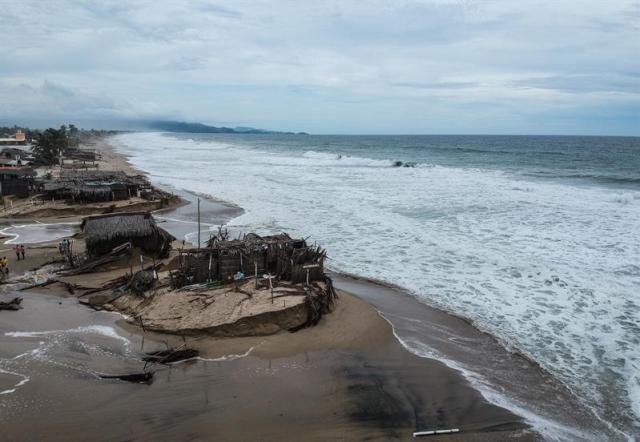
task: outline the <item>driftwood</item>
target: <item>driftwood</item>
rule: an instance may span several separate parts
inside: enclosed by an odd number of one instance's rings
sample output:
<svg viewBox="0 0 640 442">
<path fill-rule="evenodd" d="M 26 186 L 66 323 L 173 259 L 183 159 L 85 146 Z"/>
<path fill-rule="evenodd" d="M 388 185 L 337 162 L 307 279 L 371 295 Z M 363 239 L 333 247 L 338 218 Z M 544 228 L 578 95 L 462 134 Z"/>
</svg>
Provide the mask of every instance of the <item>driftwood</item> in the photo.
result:
<svg viewBox="0 0 640 442">
<path fill-rule="evenodd" d="M 103 379 L 118 379 L 124 381 L 135 383 L 145 383 L 149 384 L 152 382 L 154 374 L 153 372 L 142 372 L 144 373 L 139 373 L 120 375 L 116 375 L 100 374 L 99 377 Z"/>
<path fill-rule="evenodd" d="M 22 308 L 21 304 L 22 300 L 22 298 L 18 297 L 14 297 L 11 301 L 5 302 L 0 302 L 0 310 L 5 310 L 16 311 L 21 309 Z"/>
<path fill-rule="evenodd" d="M 146 362 L 159 363 L 166 364 L 185 360 L 190 359 L 197 357 L 199 353 L 196 349 L 185 348 L 183 349 L 171 349 L 159 351 L 149 352 L 141 359 Z"/>
<path fill-rule="evenodd" d="M 123 256 L 129 253 L 131 248 L 131 244 L 127 242 L 113 249 L 109 253 L 104 255 L 97 259 L 88 262 L 74 269 L 69 270 L 62 273 L 66 276 L 72 276 L 92 272 L 97 267 L 119 260 Z"/>
<path fill-rule="evenodd" d="M 337 296 L 331 277 L 325 276 L 325 282 L 326 288 L 322 288 L 315 283 L 312 283 L 305 291 L 306 296 L 305 301 L 308 313 L 307 320 L 305 323 L 297 327 L 290 329 L 289 331 L 294 332 L 306 327 L 316 325 L 320 320 L 324 314 L 330 313 L 333 309 Z"/>
</svg>

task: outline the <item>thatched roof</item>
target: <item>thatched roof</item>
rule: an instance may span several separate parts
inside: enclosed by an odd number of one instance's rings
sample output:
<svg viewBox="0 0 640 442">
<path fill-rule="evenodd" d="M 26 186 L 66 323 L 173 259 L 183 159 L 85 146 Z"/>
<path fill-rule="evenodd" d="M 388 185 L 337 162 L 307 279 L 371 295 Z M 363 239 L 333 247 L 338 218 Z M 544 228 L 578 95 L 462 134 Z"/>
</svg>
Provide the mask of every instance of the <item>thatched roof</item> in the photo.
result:
<svg viewBox="0 0 640 442">
<path fill-rule="evenodd" d="M 157 226 L 155 221 L 151 214 L 147 212 L 132 212 L 128 213 L 119 213 L 91 216 L 84 219 L 81 225 L 85 238 L 97 241 L 104 240 L 111 240 L 116 237 L 143 237 L 159 235 L 162 236 L 166 235 L 174 239 L 171 235 Z"/>
<path fill-rule="evenodd" d="M 132 212 L 130 213 L 119 213 L 93 216 L 85 218 L 81 225 L 88 251 L 94 255 L 106 253 L 113 248 L 127 242 L 131 242 L 134 247 L 138 247 L 147 252 L 161 255 L 167 252 L 174 237 L 163 229 L 159 228 L 149 212 Z"/>
<path fill-rule="evenodd" d="M 72 181 L 76 183 L 95 182 L 112 182 L 125 183 L 144 187 L 149 185 L 148 181 L 143 175 L 128 175 L 122 171 L 96 170 L 81 170 L 73 169 L 71 170 L 65 170 L 61 171 L 59 181 Z"/>
</svg>

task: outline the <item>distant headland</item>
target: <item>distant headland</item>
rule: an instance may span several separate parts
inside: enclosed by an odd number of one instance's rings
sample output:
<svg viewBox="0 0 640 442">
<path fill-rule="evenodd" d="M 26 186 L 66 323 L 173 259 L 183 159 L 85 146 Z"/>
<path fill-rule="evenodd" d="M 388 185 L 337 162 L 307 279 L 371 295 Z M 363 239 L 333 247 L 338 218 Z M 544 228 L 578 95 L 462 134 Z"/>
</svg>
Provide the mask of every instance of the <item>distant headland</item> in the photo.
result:
<svg viewBox="0 0 640 442">
<path fill-rule="evenodd" d="M 159 130 L 168 132 L 191 133 L 218 133 L 241 134 L 268 134 L 291 135 L 308 135 L 306 132 L 301 132 L 273 131 L 248 127 L 236 127 L 232 128 L 228 127 L 220 127 L 212 126 L 200 123 L 193 123 L 177 121 L 169 121 L 158 120 L 154 121 L 150 121 L 145 124 L 146 128 L 155 130 Z"/>
</svg>

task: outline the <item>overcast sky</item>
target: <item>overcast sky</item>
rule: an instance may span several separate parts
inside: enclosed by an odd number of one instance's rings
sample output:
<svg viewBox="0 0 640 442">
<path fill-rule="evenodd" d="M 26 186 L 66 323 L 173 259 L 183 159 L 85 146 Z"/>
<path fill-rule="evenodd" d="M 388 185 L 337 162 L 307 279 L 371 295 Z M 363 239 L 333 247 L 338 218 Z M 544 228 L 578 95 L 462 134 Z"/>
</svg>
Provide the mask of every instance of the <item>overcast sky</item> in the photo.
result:
<svg viewBox="0 0 640 442">
<path fill-rule="evenodd" d="M 203 122 L 207 124 L 328 133 L 523 133 L 640 135 L 640 2 L 636 0 L 331 0 L 209 1 L 205 0 L 65 1 L 0 0 L 0 122 L 37 125 L 73 122 L 82 126 L 117 126 L 126 120 L 161 118 Z"/>
</svg>

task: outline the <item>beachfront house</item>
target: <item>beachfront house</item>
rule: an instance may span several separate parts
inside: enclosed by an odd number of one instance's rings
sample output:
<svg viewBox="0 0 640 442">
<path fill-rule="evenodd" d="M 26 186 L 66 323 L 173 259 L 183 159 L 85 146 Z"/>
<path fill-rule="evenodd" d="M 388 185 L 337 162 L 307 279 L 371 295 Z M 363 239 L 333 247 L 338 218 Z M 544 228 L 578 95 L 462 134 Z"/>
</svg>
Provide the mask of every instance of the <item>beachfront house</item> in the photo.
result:
<svg viewBox="0 0 640 442">
<path fill-rule="evenodd" d="M 81 227 L 84 237 L 87 251 L 90 256 L 97 256 L 104 255 L 122 244 L 129 243 L 146 255 L 157 257 L 166 257 L 175 238 L 163 229 L 158 227 L 152 215 L 147 212 L 132 212 L 130 213 L 120 213 L 92 216 L 85 218 L 82 222 Z"/>
<path fill-rule="evenodd" d="M 32 156 L 29 152 L 17 147 L 4 147 L 0 152 L 0 165 L 5 166 L 26 166 L 32 162 Z"/>
<path fill-rule="evenodd" d="M 10 195 L 23 198 L 28 196 L 33 184 L 33 180 L 37 173 L 33 169 L 26 167 L 10 167 L 0 166 L 0 196 L 10 196 Z"/>
<path fill-rule="evenodd" d="M 67 169 L 75 169 L 79 170 L 84 169 L 97 169 L 98 165 L 96 161 L 100 159 L 100 155 L 94 150 L 81 149 L 73 147 L 70 147 L 65 150 L 62 168 Z"/>
<path fill-rule="evenodd" d="M 27 144 L 26 136 L 21 130 L 17 130 L 17 131 L 13 137 L 0 137 L 0 146 L 23 146 Z"/>
</svg>

